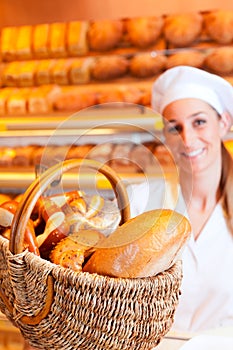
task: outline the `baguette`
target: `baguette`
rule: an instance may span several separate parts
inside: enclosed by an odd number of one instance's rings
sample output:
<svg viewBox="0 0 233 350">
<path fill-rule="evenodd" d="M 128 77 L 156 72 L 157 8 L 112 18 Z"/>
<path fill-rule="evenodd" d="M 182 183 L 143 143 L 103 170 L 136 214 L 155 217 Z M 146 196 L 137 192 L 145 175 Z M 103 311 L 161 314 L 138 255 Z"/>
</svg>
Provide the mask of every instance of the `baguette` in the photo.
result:
<svg viewBox="0 0 233 350">
<path fill-rule="evenodd" d="M 174 264 L 180 257 L 183 248 L 190 236 L 191 228 L 189 221 L 183 216 L 175 211 L 163 209 L 159 209 L 146 212 L 126 222 L 115 231 L 101 243 L 101 247 L 97 248 L 85 265 L 83 269 L 86 272 L 115 277 L 133 278 L 154 276 L 166 270 Z"/>
</svg>

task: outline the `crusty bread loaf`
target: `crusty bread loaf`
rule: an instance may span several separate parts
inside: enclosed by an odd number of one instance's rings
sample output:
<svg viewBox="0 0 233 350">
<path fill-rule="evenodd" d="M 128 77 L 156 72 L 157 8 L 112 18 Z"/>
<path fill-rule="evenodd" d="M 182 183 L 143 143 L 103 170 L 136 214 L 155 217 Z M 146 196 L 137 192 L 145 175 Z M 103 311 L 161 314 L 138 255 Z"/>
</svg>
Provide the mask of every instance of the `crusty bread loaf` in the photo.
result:
<svg viewBox="0 0 233 350">
<path fill-rule="evenodd" d="M 175 211 L 163 209 L 159 209 L 146 212 L 128 221 L 121 226 L 104 241 L 101 247 L 97 249 L 85 265 L 83 270 L 88 272 L 117 277 L 121 277 L 132 278 L 153 276 L 166 270 L 176 262 L 180 257 L 181 252 L 191 233 L 191 227 L 189 221 L 183 216 Z"/>
</svg>

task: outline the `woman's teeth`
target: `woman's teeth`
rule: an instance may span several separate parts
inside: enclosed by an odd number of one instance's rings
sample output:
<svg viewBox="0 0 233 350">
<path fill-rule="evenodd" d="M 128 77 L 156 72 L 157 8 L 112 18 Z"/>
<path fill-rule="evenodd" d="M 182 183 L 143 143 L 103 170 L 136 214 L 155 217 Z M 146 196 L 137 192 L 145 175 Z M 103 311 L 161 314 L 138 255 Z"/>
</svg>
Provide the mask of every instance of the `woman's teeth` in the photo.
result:
<svg viewBox="0 0 233 350">
<path fill-rule="evenodd" d="M 204 149 L 202 147 L 201 149 L 195 150 L 191 152 L 186 152 L 185 155 L 186 156 L 190 158 L 195 157 L 201 154 L 202 154 Z"/>
</svg>

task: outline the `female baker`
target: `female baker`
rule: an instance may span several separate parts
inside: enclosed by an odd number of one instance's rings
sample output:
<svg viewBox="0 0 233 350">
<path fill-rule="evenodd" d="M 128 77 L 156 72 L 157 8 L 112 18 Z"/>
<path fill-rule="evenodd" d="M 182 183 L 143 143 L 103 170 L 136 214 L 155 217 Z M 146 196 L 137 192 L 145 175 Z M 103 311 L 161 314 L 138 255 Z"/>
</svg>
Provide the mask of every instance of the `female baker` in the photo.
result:
<svg viewBox="0 0 233 350">
<path fill-rule="evenodd" d="M 192 226 L 192 236 L 182 254 L 184 275 L 182 283 L 182 292 L 179 305 L 175 315 L 174 329 L 185 331 L 198 331 L 217 327 L 233 325 L 233 162 L 230 155 L 224 145 L 223 140 L 228 131 L 233 119 L 233 89 L 230 83 L 220 77 L 192 67 L 180 66 L 167 70 L 154 82 L 152 96 L 152 108 L 163 116 L 163 132 L 166 145 L 174 158 L 178 170 L 179 186 L 170 186 L 168 180 L 164 181 L 145 182 L 139 185 L 134 185 L 129 188 L 132 217 L 143 211 L 159 207 L 170 207 L 188 216 Z"/>
</svg>

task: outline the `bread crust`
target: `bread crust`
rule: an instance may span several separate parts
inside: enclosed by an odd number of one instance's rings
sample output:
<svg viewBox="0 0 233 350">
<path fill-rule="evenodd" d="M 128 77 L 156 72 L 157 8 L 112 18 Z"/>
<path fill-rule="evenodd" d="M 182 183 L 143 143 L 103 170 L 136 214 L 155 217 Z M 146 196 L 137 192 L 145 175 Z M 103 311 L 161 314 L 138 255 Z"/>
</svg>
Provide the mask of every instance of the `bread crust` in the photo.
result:
<svg viewBox="0 0 233 350">
<path fill-rule="evenodd" d="M 130 278 L 145 277 L 153 276 L 166 270 L 176 262 L 180 257 L 181 252 L 183 248 L 190 236 L 191 230 L 190 224 L 186 217 L 174 211 L 165 209 L 153 210 L 144 213 L 128 221 L 120 227 L 102 242 L 102 247 L 97 249 L 85 265 L 83 270 L 92 273 L 96 273 L 109 276 Z"/>
</svg>

